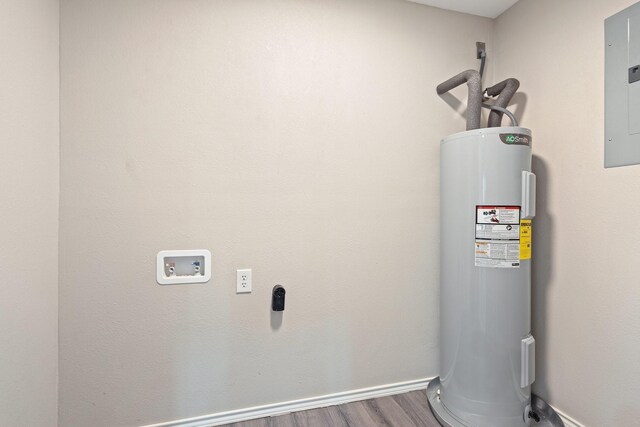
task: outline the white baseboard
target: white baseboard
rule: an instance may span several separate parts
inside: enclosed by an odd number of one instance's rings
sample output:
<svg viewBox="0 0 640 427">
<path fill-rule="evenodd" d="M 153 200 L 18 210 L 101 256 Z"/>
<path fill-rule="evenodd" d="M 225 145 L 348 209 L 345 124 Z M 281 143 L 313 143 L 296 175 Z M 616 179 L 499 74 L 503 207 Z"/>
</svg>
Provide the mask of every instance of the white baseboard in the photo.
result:
<svg viewBox="0 0 640 427">
<path fill-rule="evenodd" d="M 308 398 L 236 410 L 150 425 L 142 427 L 210 427 L 260 418 L 281 415 L 293 412 L 325 407 L 374 398 L 393 395 L 426 388 L 430 380 L 429 378 L 421 379 L 349 391 Z M 554 408 L 567 427 L 586 427 L 558 409 Z"/>
<path fill-rule="evenodd" d="M 560 417 L 564 423 L 565 427 L 585 427 L 585 426 L 569 416 L 561 411 L 554 407 L 554 409 L 556 412 Z"/>
<path fill-rule="evenodd" d="M 209 427 L 260 418 L 280 415 L 288 413 L 336 405 L 357 401 L 403 393 L 426 388 L 430 379 L 421 379 L 349 391 L 309 398 L 224 412 L 145 426 L 143 427 Z"/>
</svg>

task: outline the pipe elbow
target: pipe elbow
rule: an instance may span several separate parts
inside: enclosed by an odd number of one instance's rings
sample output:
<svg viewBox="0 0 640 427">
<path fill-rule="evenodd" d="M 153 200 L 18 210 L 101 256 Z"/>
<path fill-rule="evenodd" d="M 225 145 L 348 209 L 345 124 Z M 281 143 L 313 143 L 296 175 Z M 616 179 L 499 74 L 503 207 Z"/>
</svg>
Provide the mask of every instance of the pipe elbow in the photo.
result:
<svg viewBox="0 0 640 427">
<path fill-rule="evenodd" d="M 466 83 L 471 88 L 481 87 L 481 78 L 479 72 L 475 70 L 466 70 L 456 75 L 442 83 L 437 86 L 436 90 L 439 96 L 447 92 L 464 83 Z"/>
<path fill-rule="evenodd" d="M 509 78 L 487 89 L 486 91 L 488 95 L 493 97 L 497 95 L 498 97 L 494 105 L 500 108 L 505 109 L 517 91 L 521 83 L 515 78 Z M 499 127 L 501 124 L 503 113 L 502 113 L 493 109 L 489 115 L 488 127 Z"/>
<path fill-rule="evenodd" d="M 451 78 L 437 86 L 436 90 L 439 96 L 466 82 L 468 88 L 467 117 L 467 124 L 466 129 L 471 130 L 480 128 L 482 97 L 482 85 L 480 73 L 475 70 L 466 70 Z"/>
<path fill-rule="evenodd" d="M 504 91 L 509 92 L 515 93 L 519 87 L 520 83 L 517 79 L 513 78 L 509 78 L 502 81 L 493 86 L 486 89 L 487 94 L 492 97 L 499 95 Z"/>
</svg>

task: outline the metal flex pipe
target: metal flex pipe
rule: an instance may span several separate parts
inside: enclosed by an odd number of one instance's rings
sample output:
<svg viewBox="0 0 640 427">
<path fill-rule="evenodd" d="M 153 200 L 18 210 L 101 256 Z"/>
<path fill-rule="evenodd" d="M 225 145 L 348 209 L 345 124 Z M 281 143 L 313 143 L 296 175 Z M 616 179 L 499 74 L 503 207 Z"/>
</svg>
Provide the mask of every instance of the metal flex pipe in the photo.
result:
<svg viewBox="0 0 640 427">
<path fill-rule="evenodd" d="M 518 127 L 519 125 L 517 119 L 514 114 L 505 108 L 494 106 L 496 105 L 492 105 L 484 103 L 483 102 L 482 107 L 488 109 L 497 111 L 507 115 L 511 121 L 513 127 Z"/>
<path fill-rule="evenodd" d="M 518 80 L 514 78 L 509 78 L 491 87 L 486 89 L 486 94 L 492 97 L 497 95 L 498 97 L 496 101 L 493 105 L 500 108 L 505 109 L 518 89 L 520 84 Z M 500 127 L 502 119 L 504 113 L 496 109 L 492 109 L 489 115 L 488 123 L 488 127 Z"/>
<path fill-rule="evenodd" d="M 475 70 L 468 70 L 460 73 L 437 86 L 436 90 L 439 96 L 459 86 L 464 83 L 467 83 L 468 88 L 467 119 L 466 130 L 472 130 L 480 128 L 482 101 L 483 101 L 482 90 L 481 77 L 479 72 Z"/>
</svg>

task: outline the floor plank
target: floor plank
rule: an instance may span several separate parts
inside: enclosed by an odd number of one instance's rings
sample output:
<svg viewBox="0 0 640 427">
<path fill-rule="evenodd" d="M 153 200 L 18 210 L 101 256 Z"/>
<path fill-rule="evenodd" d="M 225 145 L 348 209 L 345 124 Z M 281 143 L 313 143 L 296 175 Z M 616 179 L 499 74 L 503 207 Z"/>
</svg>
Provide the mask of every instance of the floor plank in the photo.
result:
<svg viewBox="0 0 640 427">
<path fill-rule="evenodd" d="M 268 419 L 269 423 L 269 427 L 298 427 L 292 414 L 280 415 L 282 416 L 271 417 Z"/>
<path fill-rule="evenodd" d="M 400 405 L 411 418 L 415 425 L 419 427 L 439 427 L 439 424 L 433 415 L 429 407 L 426 392 L 423 390 L 391 396 Z"/>
<path fill-rule="evenodd" d="M 349 427 L 380 426 L 385 426 L 385 423 L 380 423 L 379 416 L 372 411 L 364 402 L 360 401 L 341 405 L 338 406 L 339 411 L 342 413 Z"/>
<path fill-rule="evenodd" d="M 384 425 L 402 427 L 417 427 L 413 420 L 411 418 L 400 405 L 400 404 L 391 397 L 389 396 L 367 401 L 370 407 L 375 408 L 386 424 Z"/>
<path fill-rule="evenodd" d="M 355 402 L 340 405 L 297 412 L 279 416 L 236 423 L 223 427 L 379 427 L 439 427 L 439 424 L 430 411 L 425 390 L 418 390 L 402 394 Z"/>
<path fill-rule="evenodd" d="M 317 426 L 322 427 L 327 426 L 331 426 L 331 420 L 328 414 L 323 411 L 323 407 L 318 409 L 310 410 L 298 412 L 292 414 L 296 424 L 296 426 Z"/>
<path fill-rule="evenodd" d="M 337 406 L 332 406 L 330 407 L 323 408 L 327 414 L 331 422 L 331 425 L 337 427 L 349 427 L 347 422 Z"/>
</svg>

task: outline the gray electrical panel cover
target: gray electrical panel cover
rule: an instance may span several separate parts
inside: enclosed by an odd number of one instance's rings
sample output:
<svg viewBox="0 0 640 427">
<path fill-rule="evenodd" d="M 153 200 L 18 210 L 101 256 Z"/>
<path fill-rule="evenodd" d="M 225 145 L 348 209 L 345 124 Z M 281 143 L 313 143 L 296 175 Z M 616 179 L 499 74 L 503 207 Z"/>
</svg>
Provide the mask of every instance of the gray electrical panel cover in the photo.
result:
<svg viewBox="0 0 640 427">
<path fill-rule="evenodd" d="M 629 7 L 605 20 L 605 167 L 613 167 L 640 164 L 640 2 Z"/>
</svg>

